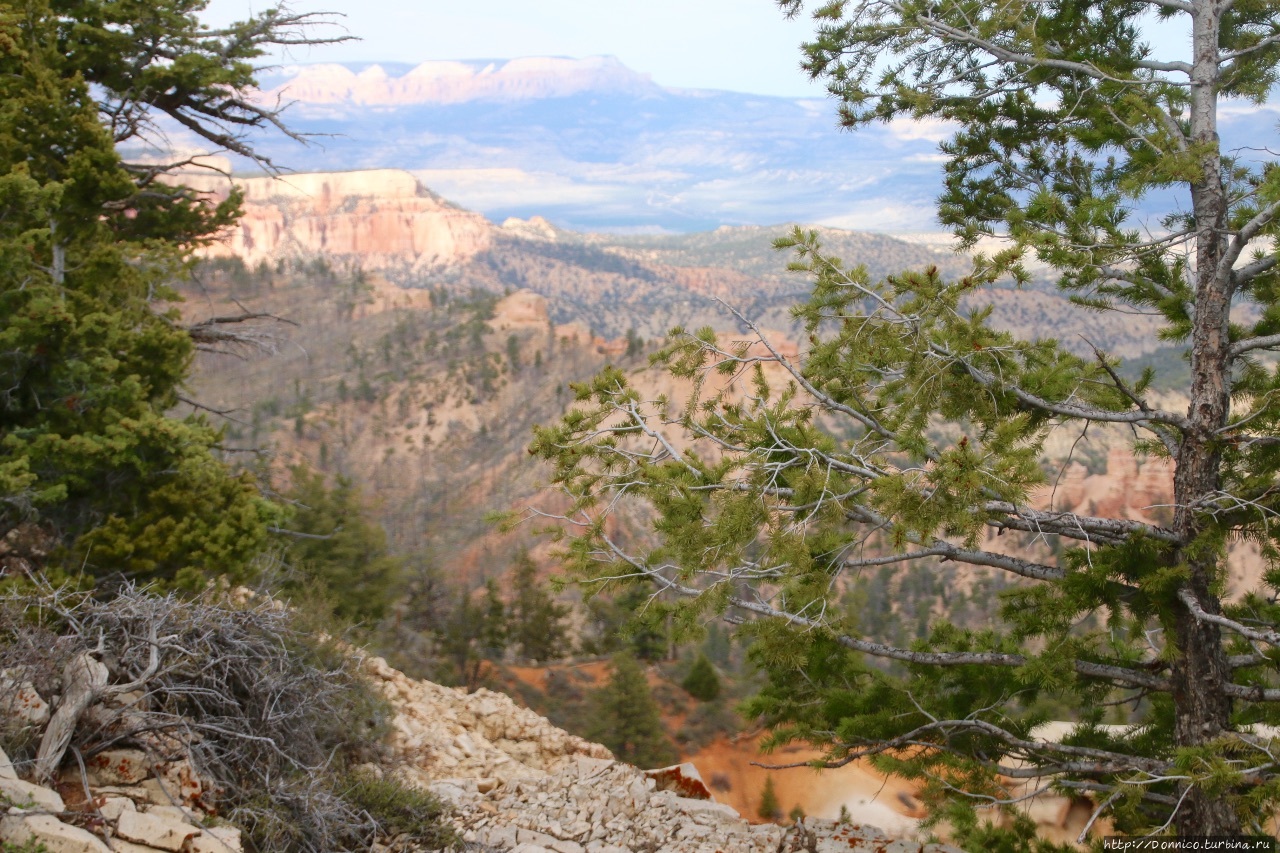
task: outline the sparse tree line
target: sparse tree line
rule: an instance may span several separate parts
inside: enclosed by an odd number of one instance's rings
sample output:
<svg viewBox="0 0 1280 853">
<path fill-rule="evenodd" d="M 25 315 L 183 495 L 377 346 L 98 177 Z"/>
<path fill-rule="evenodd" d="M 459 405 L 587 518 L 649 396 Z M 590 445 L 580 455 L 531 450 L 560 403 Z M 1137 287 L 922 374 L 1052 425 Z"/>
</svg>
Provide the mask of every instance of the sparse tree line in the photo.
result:
<svg viewBox="0 0 1280 853">
<path fill-rule="evenodd" d="M 799 229 L 778 244 L 813 289 L 794 314 L 809 336 L 799 358 L 786 358 L 741 314 L 742 339 L 678 330 L 655 361 L 693 388 L 689 400 L 644 399 L 617 366 L 578 388 L 575 408 L 536 434 L 532 448 L 570 498 L 562 522 L 562 558 L 574 577 L 648 584 L 632 648 L 696 639 L 719 615 L 738 625 L 764 686 L 744 708 L 771 726 L 777 743 L 800 738 L 823 747 L 832 766 L 863 758 L 922 783 L 936 818 L 985 839 L 972 807 L 1012 802 L 1008 779 L 1090 797 L 1095 817 L 1131 834 L 1224 835 L 1267 831 L 1280 799 L 1274 728 L 1280 721 L 1280 558 L 1274 524 L 1280 501 L 1279 254 L 1280 172 L 1262 140 L 1224 151 L 1219 112 L 1230 103 L 1260 104 L 1273 94 L 1280 64 L 1280 4 L 1237 0 L 1136 0 L 1108 3 L 839 0 L 817 7 L 804 67 L 827 83 L 847 127 L 922 117 L 948 126 L 939 219 L 969 248 L 994 235 L 1005 242 L 954 281 L 932 267 L 878 279 L 825 251 L 816 232 Z M 153 713 L 233 720 L 242 708 L 208 708 L 203 680 L 237 655 L 273 662 L 287 684 L 244 683 L 245 702 L 341 681 L 342 664 L 313 661 L 320 649 L 263 611 L 201 609 L 212 588 L 267 578 L 316 618 L 373 619 L 389 611 L 406 576 L 346 485 L 297 470 L 288 501 L 222 460 L 224 434 L 200 412 L 173 418 L 195 353 L 253 345 L 253 311 L 189 324 L 167 307 L 199 248 L 238 216 L 238 194 L 214 205 L 171 178 L 191 160 L 125 159 L 172 121 L 215 147 L 257 160 L 250 133 L 285 124 L 251 96 L 254 62 L 273 46 L 325 42 L 316 17 L 275 8 L 220 31 L 199 24 L 199 0 L 129 4 L 83 0 L 17 0 L 0 6 L 0 565 L 12 610 L 0 626 L 0 651 L 35 669 L 53 667 L 52 654 L 118 654 L 93 670 L 95 691 L 144 681 L 157 695 Z M 292 715 L 305 755 L 278 752 L 297 732 L 232 732 L 209 766 L 234 788 L 284 779 L 263 804 L 241 804 L 264 849 L 355 849 L 381 828 L 338 820 L 358 836 L 288 834 L 318 802 L 376 811 L 349 790 L 295 789 L 319 763 L 365 742 Z M 1036 497 L 1052 478 L 1041 456 L 1051 431 L 1130 430 L 1134 450 L 1173 463 L 1173 512 L 1160 523 L 1065 512 Z M 563 610 L 519 560 L 510 590 L 448 590 L 452 605 L 420 633 L 468 681 L 483 674 L 483 659 L 553 659 L 570 636 Z M 1030 261 L 1049 267 L 1081 310 L 1155 313 L 1186 367 L 1165 353 L 1136 372 L 1108 352 L 1004 333 L 971 300 L 991 288 L 1028 283 Z M 846 604 L 877 593 L 873 572 L 945 566 L 999 573 L 1010 580 L 991 625 L 954 624 L 924 608 L 909 635 Z M 634 755 L 656 748 L 643 671 L 621 656 L 596 708 L 613 708 L 617 750 Z M 1255 588 L 1228 592 L 1228 545 L 1252 541 L 1267 565 Z M 1186 49 L 1166 54 L 1143 31 L 1147 19 L 1180 21 Z M 1051 707 L 1079 723 L 1061 742 L 1036 737 Z M 688 693 L 712 696 L 715 672 L 697 661 L 686 676 Z M 609 522 L 616 511 L 649 520 L 646 533 L 621 540 Z M 1034 553 L 990 544 L 1005 532 L 1051 543 Z M 42 773 L 65 750 L 61 734 L 29 758 Z M 476 363 L 468 384 L 492 387 L 495 351 Z M 1136 213 L 1161 192 L 1178 198 L 1154 219 Z M 473 346 L 485 330 L 478 310 L 456 343 Z M 422 571 L 416 615 L 427 618 L 432 579 Z M 354 682 L 331 695 L 336 707 L 363 696 Z M 504 353 L 512 375 L 525 368 L 518 341 Z M 94 748 L 72 713 L 71 743 Z M 1125 709 L 1129 726 L 1103 726 L 1112 709 Z M 388 366 L 402 342 L 390 335 L 380 352 Z M 608 623 L 607 597 L 590 614 Z M 135 592 L 148 582 L 171 597 Z M 808 4 L 779 0 L 790 15 Z"/>
</svg>

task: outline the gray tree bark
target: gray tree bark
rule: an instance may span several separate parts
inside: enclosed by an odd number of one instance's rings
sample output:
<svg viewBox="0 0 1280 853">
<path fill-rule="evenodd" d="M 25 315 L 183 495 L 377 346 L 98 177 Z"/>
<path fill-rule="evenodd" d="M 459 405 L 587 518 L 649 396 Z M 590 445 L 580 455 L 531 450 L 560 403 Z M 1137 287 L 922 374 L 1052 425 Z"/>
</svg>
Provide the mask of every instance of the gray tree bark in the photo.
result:
<svg viewBox="0 0 1280 853">
<path fill-rule="evenodd" d="M 52 779 L 63 758 L 78 722 L 85 710 L 105 691 L 109 675 L 107 667 L 87 651 L 72 658 L 65 666 L 63 672 L 63 693 L 56 709 L 47 726 L 38 750 L 34 776 L 39 783 Z"/>
</svg>

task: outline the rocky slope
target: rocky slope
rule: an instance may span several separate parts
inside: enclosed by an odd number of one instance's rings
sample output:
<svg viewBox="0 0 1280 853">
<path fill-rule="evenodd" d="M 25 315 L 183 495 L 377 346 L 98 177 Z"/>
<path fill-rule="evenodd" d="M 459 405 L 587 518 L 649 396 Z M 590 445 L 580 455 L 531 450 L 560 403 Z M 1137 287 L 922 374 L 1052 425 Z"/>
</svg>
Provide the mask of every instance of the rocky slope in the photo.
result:
<svg viewBox="0 0 1280 853">
<path fill-rule="evenodd" d="M 362 768 L 373 775 L 392 774 L 407 783 L 429 789 L 453 806 L 450 818 L 471 850 L 523 853 L 626 853 L 808 850 L 817 853 L 958 853 L 943 845 L 891 838 L 870 825 L 813 820 L 788 828 L 772 824 L 749 825 L 735 810 L 714 801 L 691 765 L 647 773 L 615 760 L 604 747 L 565 733 L 503 695 L 484 690 L 471 694 L 408 678 L 377 657 L 362 661 L 368 680 L 391 702 L 394 713 L 386 760 Z M 214 803 L 189 757 L 169 754 L 164 761 L 137 749 L 113 749 L 95 754 L 82 770 L 66 766 L 58 782 L 47 787 L 20 778 L 13 763 L 0 751 L 0 801 L 8 807 L 0 823 L 0 841 L 19 845 L 35 842 L 51 853 L 240 853 L 240 830 L 214 820 Z M 28 721 L 37 732 L 50 721 L 48 704 L 30 684 L 21 686 Z"/>
</svg>

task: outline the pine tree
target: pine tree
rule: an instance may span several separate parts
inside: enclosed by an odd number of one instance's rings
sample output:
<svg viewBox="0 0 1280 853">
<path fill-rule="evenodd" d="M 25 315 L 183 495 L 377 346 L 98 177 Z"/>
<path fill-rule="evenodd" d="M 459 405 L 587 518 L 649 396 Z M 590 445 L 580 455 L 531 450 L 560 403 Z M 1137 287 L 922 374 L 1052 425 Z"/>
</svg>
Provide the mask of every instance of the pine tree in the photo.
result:
<svg viewBox="0 0 1280 853">
<path fill-rule="evenodd" d="M 437 628 L 442 653 L 452 663 L 453 671 L 441 677 L 447 683 L 457 683 L 470 692 L 480 685 L 484 672 L 484 656 L 478 652 L 477 643 L 484 624 L 482 615 L 467 590 L 460 590 L 457 595 L 456 604 Z"/>
<path fill-rule="evenodd" d="M 757 811 L 757 815 L 764 820 L 775 821 L 781 818 L 782 812 L 780 804 L 776 794 L 773 777 L 768 776 L 762 789 L 760 801 Z"/>
<path fill-rule="evenodd" d="M 490 660 L 501 660 L 508 644 L 509 632 L 507 621 L 507 612 L 495 579 L 489 579 L 485 585 L 484 599 L 481 608 L 481 618 L 478 639 L 479 655 Z"/>
<path fill-rule="evenodd" d="M 478 598 L 470 591 L 464 589 L 457 592 L 456 602 L 432 624 L 422 626 L 437 638 L 440 650 L 453 669 L 441 674 L 440 679 L 459 684 L 469 691 L 478 687 L 485 680 L 486 662 L 501 662 L 509 641 L 508 613 L 495 579 L 486 581 L 483 594 Z"/>
<path fill-rule="evenodd" d="M 924 268 L 880 281 L 824 251 L 817 232 L 798 229 L 779 243 L 814 289 L 796 312 L 808 339 L 798 359 L 788 358 L 741 315 L 755 341 L 720 342 L 713 330 L 678 331 L 660 357 L 674 376 L 693 384 L 690 401 L 643 398 L 615 368 L 578 388 L 578 405 L 559 425 L 539 431 L 532 449 L 553 463 L 583 535 L 564 542 L 568 567 L 586 577 L 641 577 L 686 602 L 676 624 L 692 632 L 714 611 L 744 622 L 771 683 L 752 708 L 782 733 L 823 745 L 836 763 L 863 756 L 925 783 L 932 801 L 959 809 L 1006 800 L 1002 776 L 1044 774 L 1069 791 L 1088 792 L 1121 832 L 1227 836 L 1261 829 L 1280 801 L 1280 771 L 1270 758 L 1278 744 L 1254 723 L 1280 723 L 1280 526 L 1280 378 L 1273 353 L 1280 347 L 1279 167 L 1223 151 L 1217 113 L 1228 102 L 1258 103 L 1273 89 L 1280 60 L 1280 4 L 1181 0 L 1093 3 L 846 0 L 815 8 L 817 34 L 805 48 L 805 68 L 827 82 L 848 127 L 925 117 L 948 129 L 939 217 L 971 249 L 983 235 L 1001 235 L 1004 245 L 957 282 Z M 1063 461 L 1041 458 L 1054 430 L 1080 440 L 1105 431 L 1174 468 L 1172 512 L 1166 522 L 1068 512 L 1043 501 Z M 1190 379 L 1174 390 L 1177 372 L 1127 371 L 1122 358 L 1086 341 L 1018 337 L 991 321 L 998 288 L 1029 285 L 1029 261 L 1046 266 L 1081 317 L 1111 311 L 1159 317 L 1162 341 L 1188 360 Z M 987 630 L 963 630 L 918 609 L 921 639 L 910 646 L 843 615 L 837 599 L 859 573 L 880 567 L 902 574 L 999 573 L 1014 581 L 1002 595 L 1000 620 Z M 1260 583 L 1228 598 L 1228 544 L 1243 537 L 1256 544 L 1267 567 Z M 1162 56 L 1140 29 L 1145 13 L 1185 23 L 1190 50 Z M 606 532 L 619 511 L 651 520 L 654 536 L 629 549 Z M 1036 736 L 1047 706 L 1068 708 L 1079 722 L 1060 744 Z M 1110 708 L 1135 708 L 1132 727 L 1102 727 Z M 1028 548 L 992 543 L 1005 533 L 1033 535 Z M 790 13 L 805 8 L 804 0 L 781 0 Z"/>
<path fill-rule="evenodd" d="M 642 661 L 660 661 L 666 657 L 671 641 L 666 625 L 666 608 L 662 603 L 651 601 L 650 590 L 640 586 L 629 585 L 611 594 L 601 591 L 586 601 L 591 634 L 582 640 L 583 652 L 587 654 L 610 654 L 623 649 Z"/>
<path fill-rule="evenodd" d="M 21 537 L 42 547 L 24 556 L 31 565 L 195 585 L 211 574 L 242 580 L 280 513 L 258 491 L 250 477 L 234 475 L 215 455 L 220 433 L 200 418 L 171 419 L 194 349 L 214 334 L 211 325 L 186 327 L 162 303 L 177 298 L 169 285 L 187 273 L 191 252 L 235 219 L 238 197 L 212 206 L 185 187 L 161 180 L 170 167 L 125 163 L 116 146 L 135 140 L 162 113 L 219 146 L 253 157 L 252 145 L 224 128 L 252 129 L 273 124 L 278 117 L 246 95 L 254 81 L 250 61 L 271 44 L 311 41 L 296 30 L 311 17 L 272 12 L 223 31 L 209 31 L 198 22 L 199 0 L 160 0 L 147 4 L 19 0 L 0 5 L 0 536 L 24 526 L 41 535 Z"/>
<path fill-rule="evenodd" d="M 624 653 L 613 656 L 611 679 L 595 696 L 595 715 L 589 736 L 609 748 L 617 758 L 643 768 L 668 766 L 678 761 L 678 754 L 667 736 L 658 707 L 653 698 L 643 671 L 634 658 Z"/>
<path fill-rule="evenodd" d="M 402 578 L 402 562 L 388 553 L 385 530 L 368 518 L 359 492 L 348 478 L 339 476 L 331 487 L 323 474 L 300 466 L 290 468 L 292 484 L 286 495 L 294 511 L 287 523 L 285 558 L 293 572 L 293 577 L 285 581 L 282 588 L 287 592 L 314 585 L 332 608 L 334 614 L 345 619 L 375 621 L 384 615 Z"/>
<path fill-rule="evenodd" d="M 705 654 L 700 654 L 681 685 L 690 695 L 699 700 L 705 702 L 712 701 L 719 697 L 721 690 L 721 683 L 714 667 Z"/>
<path fill-rule="evenodd" d="M 520 550 L 514 561 L 512 583 L 513 595 L 509 610 L 509 624 L 508 637 L 511 644 L 519 647 L 521 657 L 534 662 L 541 662 L 565 657 L 569 649 L 569 638 L 566 620 L 569 608 L 556 602 L 538 579 L 536 565 L 526 551 Z"/>
</svg>

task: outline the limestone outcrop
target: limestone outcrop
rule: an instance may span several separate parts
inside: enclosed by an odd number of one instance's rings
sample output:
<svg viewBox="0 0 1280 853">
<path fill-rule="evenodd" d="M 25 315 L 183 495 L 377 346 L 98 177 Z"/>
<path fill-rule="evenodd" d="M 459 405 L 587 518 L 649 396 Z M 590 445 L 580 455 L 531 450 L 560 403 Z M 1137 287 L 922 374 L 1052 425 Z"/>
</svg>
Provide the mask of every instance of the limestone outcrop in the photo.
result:
<svg viewBox="0 0 1280 853">
<path fill-rule="evenodd" d="M 19 779 L 5 753 L 0 750 L 0 841 L 16 845 L 38 844 L 51 853 L 241 853 L 241 831 L 233 826 L 215 823 L 202 805 L 199 778 L 187 758 L 158 762 L 140 749 L 115 749 L 100 753 L 89 760 L 82 778 L 79 770 L 67 769 L 48 787 Z"/>
</svg>

